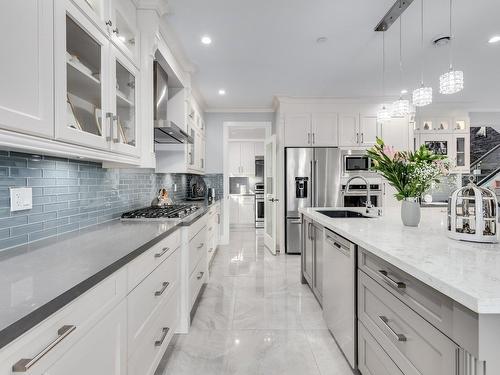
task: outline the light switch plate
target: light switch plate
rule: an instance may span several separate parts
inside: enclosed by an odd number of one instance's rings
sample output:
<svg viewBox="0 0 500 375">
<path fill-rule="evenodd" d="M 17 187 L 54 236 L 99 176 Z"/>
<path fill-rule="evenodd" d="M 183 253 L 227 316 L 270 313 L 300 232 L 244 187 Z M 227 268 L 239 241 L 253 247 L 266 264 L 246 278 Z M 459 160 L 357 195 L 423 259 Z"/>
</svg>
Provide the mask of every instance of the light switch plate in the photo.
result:
<svg viewBox="0 0 500 375">
<path fill-rule="evenodd" d="M 10 200 L 11 204 L 10 208 L 11 212 L 26 210 L 32 209 L 33 204 L 32 201 L 32 188 L 10 188 Z"/>
</svg>

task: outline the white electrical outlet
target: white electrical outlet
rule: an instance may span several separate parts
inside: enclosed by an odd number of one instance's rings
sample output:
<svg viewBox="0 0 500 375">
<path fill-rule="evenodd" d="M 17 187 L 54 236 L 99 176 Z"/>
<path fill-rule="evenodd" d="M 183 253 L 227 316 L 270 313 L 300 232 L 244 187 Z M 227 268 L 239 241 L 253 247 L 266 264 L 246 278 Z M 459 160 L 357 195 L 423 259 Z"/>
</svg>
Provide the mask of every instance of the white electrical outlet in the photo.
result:
<svg viewBox="0 0 500 375">
<path fill-rule="evenodd" d="M 10 188 L 10 201 L 11 203 L 10 208 L 11 212 L 32 209 L 32 188 Z"/>
</svg>

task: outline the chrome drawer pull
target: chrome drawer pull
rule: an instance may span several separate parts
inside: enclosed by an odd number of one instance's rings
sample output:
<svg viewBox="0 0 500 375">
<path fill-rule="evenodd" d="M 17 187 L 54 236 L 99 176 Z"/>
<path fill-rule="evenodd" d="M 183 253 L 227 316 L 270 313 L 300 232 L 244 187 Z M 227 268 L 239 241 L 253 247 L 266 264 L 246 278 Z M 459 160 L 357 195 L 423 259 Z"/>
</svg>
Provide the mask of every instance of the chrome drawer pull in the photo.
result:
<svg viewBox="0 0 500 375">
<path fill-rule="evenodd" d="M 406 342 L 407 340 L 406 336 L 402 334 L 397 333 L 390 327 L 388 318 L 384 316 L 379 316 L 380 319 L 388 329 L 397 341 L 402 342 Z"/>
<path fill-rule="evenodd" d="M 163 294 L 170 284 L 169 282 L 163 282 L 162 284 L 162 288 L 158 291 L 156 291 L 154 295 L 157 296 L 161 296 Z"/>
<path fill-rule="evenodd" d="M 400 289 L 404 289 L 406 288 L 406 284 L 402 282 L 393 280 L 390 276 L 389 278 L 387 271 L 383 270 L 379 270 L 379 272 L 383 277 L 385 281 L 395 288 Z"/>
<path fill-rule="evenodd" d="M 197 249 L 201 249 L 204 245 L 204 243 L 201 243 L 197 248 Z"/>
<path fill-rule="evenodd" d="M 203 277 L 204 273 L 205 272 L 200 272 L 197 277 L 198 281 L 199 280 Z"/>
<path fill-rule="evenodd" d="M 163 248 L 161 252 L 155 254 L 155 257 L 158 258 L 162 257 L 165 253 L 166 253 L 171 249 L 168 247 L 164 247 L 166 248 Z"/>
<path fill-rule="evenodd" d="M 57 331 L 58 337 L 49 344 L 40 352 L 31 359 L 22 359 L 15 363 L 12 368 L 13 372 L 26 372 L 35 364 L 47 354 L 65 338 L 75 330 L 77 326 L 71 325 L 64 325 Z"/>
<path fill-rule="evenodd" d="M 169 327 L 166 327 L 162 328 L 162 335 L 160 339 L 160 340 L 155 341 L 155 346 L 157 347 L 162 345 L 167 336 L 170 329 Z"/>
</svg>

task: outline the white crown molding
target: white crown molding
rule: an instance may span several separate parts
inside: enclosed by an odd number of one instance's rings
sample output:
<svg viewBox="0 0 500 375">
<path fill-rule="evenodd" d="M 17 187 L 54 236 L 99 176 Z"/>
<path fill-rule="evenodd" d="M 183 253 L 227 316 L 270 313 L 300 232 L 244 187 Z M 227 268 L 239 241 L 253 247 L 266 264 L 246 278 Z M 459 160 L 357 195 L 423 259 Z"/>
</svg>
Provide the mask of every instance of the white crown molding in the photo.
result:
<svg viewBox="0 0 500 375">
<path fill-rule="evenodd" d="M 169 11 L 167 0 L 132 0 L 134 3 L 137 9 L 148 10 L 152 10 L 156 11 L 159 16 L 160 17 L 161 17 Z"/>
<path fill-rule="evenodd" d="M 271 107 L 213 107 L 211 108 L 207 108 L 204 112 L 211 113 L 274 113 L 275 109 Z"/>
</svg>

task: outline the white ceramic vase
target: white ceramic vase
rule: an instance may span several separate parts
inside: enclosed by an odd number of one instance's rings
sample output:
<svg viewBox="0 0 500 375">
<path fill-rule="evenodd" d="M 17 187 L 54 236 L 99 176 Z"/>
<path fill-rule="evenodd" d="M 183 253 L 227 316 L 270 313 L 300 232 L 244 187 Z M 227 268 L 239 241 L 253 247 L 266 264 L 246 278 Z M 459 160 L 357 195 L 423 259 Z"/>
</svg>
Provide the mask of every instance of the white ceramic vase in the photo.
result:
<svg viewBox="0 0 500 375">
<path fill-rule="evenodd" d="M 402 221 L 405 226 L 414 227 L 418 227 L 421 219 L 421 210 L 420 206 L 419 199 L 414 197 L 405 198 L 402 202 L 401 209 L 401 217 Z"/>
</svg>

